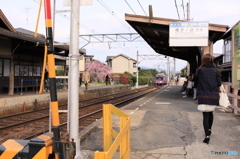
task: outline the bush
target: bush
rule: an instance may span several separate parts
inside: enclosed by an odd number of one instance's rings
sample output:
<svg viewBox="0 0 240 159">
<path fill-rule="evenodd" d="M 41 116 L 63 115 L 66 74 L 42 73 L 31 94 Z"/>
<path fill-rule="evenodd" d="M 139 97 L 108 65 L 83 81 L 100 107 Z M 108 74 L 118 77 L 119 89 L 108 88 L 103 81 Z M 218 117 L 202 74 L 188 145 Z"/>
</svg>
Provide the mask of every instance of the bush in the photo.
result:
<svg viewBox="0 0 240 159">
<path fill-rule="evenodd" d="M 123 73 L 129 77 L 129 83 L 128 81 L 129 85 L 134 86 L 135 86 L 136 82 L 136 77 L 132 75 L 132 74 L 128 72 L 125 72 Z"/>
<path fill-rule="evenodd" d="M 129 78 L 129 85 L 134 86 L 136 85 L 136 77 L 133 77 Z"/>
<path fill-rule="evenodd" d="M 62 69 L 57 69 L 59 70 L 55 70 L 56 74 L 56 76 L 64 76 L 64 70 Z M 68 74 L 67 70 L 66 73 L 67 74 Z"/>
<path fill-rule="evenodd" d="M 150 79 L 150 77 L 148 76 L 139 76 L 139 85 L 144 85 L 149 83 Z"/>
</svg>

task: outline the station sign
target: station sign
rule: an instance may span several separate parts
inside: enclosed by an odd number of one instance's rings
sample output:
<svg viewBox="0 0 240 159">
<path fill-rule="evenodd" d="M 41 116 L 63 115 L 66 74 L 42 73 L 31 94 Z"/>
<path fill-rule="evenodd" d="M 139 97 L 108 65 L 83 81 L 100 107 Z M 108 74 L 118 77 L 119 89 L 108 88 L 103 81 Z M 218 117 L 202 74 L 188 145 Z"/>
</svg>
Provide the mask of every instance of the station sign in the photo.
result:
<svg viewBox="0 0 240 159">
<path fill-rule="evenodd" d="M 208 26 L 209 26 L 208 22 L 204 22 L 206 21 L 202 22 L 170 22 L 169 25 L 169 46 L 177 47 L 186 46 L 208 46 L 208 37 L 209 31 Z"/>
<path fill-rule="evenodd" d="M 93 0 L 77 0 L 79 1 L 79 5 L 82 6 L 89 6 L 93 5 Z M 71 1 L 73 0 L 63 0 L 63 4 L 66 8 L 67 7 L 71 6 Z"/>
</svg>

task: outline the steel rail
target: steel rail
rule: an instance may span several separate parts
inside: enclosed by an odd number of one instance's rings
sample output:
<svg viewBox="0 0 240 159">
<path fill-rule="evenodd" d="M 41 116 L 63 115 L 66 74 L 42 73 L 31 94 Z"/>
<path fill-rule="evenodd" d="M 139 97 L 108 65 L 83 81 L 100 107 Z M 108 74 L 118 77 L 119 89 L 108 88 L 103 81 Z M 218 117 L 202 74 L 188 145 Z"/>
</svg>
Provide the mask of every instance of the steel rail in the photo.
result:
<svg viewBox="0 0 240 159">
<path fill-rule="evenodd" d="M 129 101 L 131 101 L 136 98 L 138 98 L 146 94 L 147 93 L 149 93 L 154 91 L 156 90 L 151 90 L 151 91 L 144 93 L 141 94 L 136 96 L 135 97 L 120 101 L 121 102 L 115 103 L 112 105 L 118 106 Z M 100 109 L 98 110 L 97 110 L 93 112 L 83 115 L 79 117 L 79 120 L 82 120 L 93 115 L 98 114 L 96 113 L 100 113 L 104 110 Z M 21 139 L 30 139 L 37 136 L 49 131 L 49 129 L 45 129 L 44 131 L 39 132 L 32 135 L 27 136 L 27 137 Z M 61 128 L 67 125 L 67 122 L 62 123 L 60 124 L 60 128 Z"/>
<path fill-rule="evenodd" d="M 117 105 L 118 105 L 125 102 L 132 100 L 135 98 L 139 98 L 138 97 L 143 95 L 147 93 L 149 89 L 150 88 L 145 89 L 141 89 L 141 91 L 131 91 L 131 93 L 128 92 L 127 94 L 115 97 L 112 97 L 105 100 L 101 100 L 96 102 L 90 103 L 92 104 L 87 104 L 79 107 L 79 110 L 86 107 L 87 108 L 92 106 L 93 105 L 106 103 L 107 101 L 116 100 L 121 100 L 112 104 Z M 31 124 L 33 122 L 38 122 L 38 120 L 41 120 L 45 118 L 49 118 L 49 115 L 45 115 L 45 116 L 34 119 L 28 120 L 30 121 L 25 121 L 21 123 L 14 124 L 0 128 L 0 132 L 4 132 L 2 131 L 15 127 L 17 127 L 25 125 L 28 123 Z M 130 97 L 129 94 L 134 94 L 130 96 L 132 97 L 124 100 L 118 98 Z M 83 118 L 85 115 L 86 117 L 93 114 L 89 113 L 81 116 Z M 39 133 L 36 134 L 40 134 L 46 132 L 46 130 L 44 130 Z M 62 116 L 63 114 L 61 113 L 61 118 L 63 119 L 66 118 Z M 62 124 L 58 125 L 62 127 Z M 90 110 L 86 110 L 85 112 L 89 111 Z M 152 88 L 150 89 L 154 90 L 156 89 L 152 89 Z M 101 111 L 101 110 L 102 109 L 98 110 Z M 94 112 L 96 112 L 95 110 Z M 139 95 L 136 95 L 137 94 Z"/>
<path fill-rule="evenodd" d="M 42 108 L 44 109 L 40 109 L 26 112 L 15 114 L 6 116 L 0 117 L 0 121 L 4 119 L 12 117 L 16 117 L 29 114 L 38 112 L 46 110 L 49 110 L 49 108 Z M 112 96 L 116 96 L 117 97 L 122 95 L 120 94 L 125 94 L 127 92 L 132 92 L 137 91 L 135 90 L 129 90 L 131 91 L 122 92 L 117 94 L 113 94 L 105 96 L 103 96 L 95 98 L 94 99 L 97 100 L 103 99 L 104 100 L 109 97 L 110 98 L 112 98 Z M 82 100 L 78 103 L 80 104 L 94 100 L 91 98 L 91 99 Z M 68 105 L 66 104 L 63 104 L 59 105 L 59 107 L 65 107 Z M 141 88 L 139 89 L 136 90 L 139 91 L 144 90 L 144 88 Z"/>
</svg>

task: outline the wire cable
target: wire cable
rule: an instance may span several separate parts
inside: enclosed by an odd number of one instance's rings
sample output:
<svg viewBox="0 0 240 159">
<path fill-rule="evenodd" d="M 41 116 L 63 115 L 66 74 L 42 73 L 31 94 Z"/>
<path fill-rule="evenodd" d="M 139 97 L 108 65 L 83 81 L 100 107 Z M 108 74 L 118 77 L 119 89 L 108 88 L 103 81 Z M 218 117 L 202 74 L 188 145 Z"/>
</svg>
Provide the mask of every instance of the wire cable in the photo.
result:
<svg viewBox="0 0 240 159">
<path fill-rule="evenodd" d="M 177 5 L 176 0 L 175 1 L 175 5 L 177 12 L 179 20 L 180 20 L 179 12 L 178 9 Z"/>
<path fill-rule="evenodd" d="M 132 32 L 131 31 L 131 30 L 129 26 L 128 26 L 123 22 L 122 21 L 114 12 L 115 11 L 113 11 L 101 0 L 97 0 L 106 10 L 120 22 L 124 27 L 128 29 L 128 31 Z"/>
<path fill-rule="evenodd" d="M 125 1 L 132 11 L 136 14 L 135 12 L 131 7 L 126 0 Z"/>
<path fill-rule="evenodd" d="M 147 17 L 147 15 L 140 2 L 138 1 L 140 0 L 137 0 L 138 2 L 145 14 Z"/>
<path fill-rule="evenodd" d="M 100 33 L 96 31 L 95 31 L 89 27 L 85 26 L 87 25 L 80 24 L 80 28 L 81 27 L 93 33 Z M 127 50 L 124 46 L 123 48 L 120 44 L 116 44 L 123 50 L 126 50 L 124 51 L 131 53 L 129 54 L 134 54 L 135 56 L 135 52 L 132 50 L 128 48 Z M 56 14 L 58 14 L 58 15 L 68 20 L 72 19 L 71 18 L 65 14 L 60 12 Z M 113 11 L 111 11 L 111 10 L 104 2 L 101 3 L 104 3 L 104 4 L 101 5 L 104 5 L 105 4 L 105 6 L 104 8 L 108 10 L 113 16 L 113 14 L 115 15 Z M 39 3 L 41 2 L 37 0 L 33 0 L 34 2 Z M 145 46 L 146 48 L 150 50 L 150 49 Z M 130 28 L 127 29 L 130 30 Z M 118 18 L 121 20 L 119 17 Z M 143 41 L 142 43 L 144 44 Z M 121 22 L 120 20 L 119 22 Z M 100 2 L 99 3 L 101 4 Z"/>
<path fill-rule="evenodd" d="M 182 4 L 183 10 L 184 18 L 185 20 L 185 12 L 184 5 L 184 1 L 182 0 Z"/>
</svg>

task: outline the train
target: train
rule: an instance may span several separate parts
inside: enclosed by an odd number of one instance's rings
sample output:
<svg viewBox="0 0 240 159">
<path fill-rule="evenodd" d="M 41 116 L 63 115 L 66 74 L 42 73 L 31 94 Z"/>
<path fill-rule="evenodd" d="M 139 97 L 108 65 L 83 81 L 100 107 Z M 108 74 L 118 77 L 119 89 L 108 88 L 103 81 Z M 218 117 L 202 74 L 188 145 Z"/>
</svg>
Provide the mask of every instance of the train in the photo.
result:
<svg viewBox="0 0 240 159">
<path fill-rule="evenodd" d="M 162 74 L 158 74 L 154 77 L 156 77 L 155 80 L 155 85 L 166 85 L 168 81 L 168 79 L 166 75 Z"/>
</svg>

